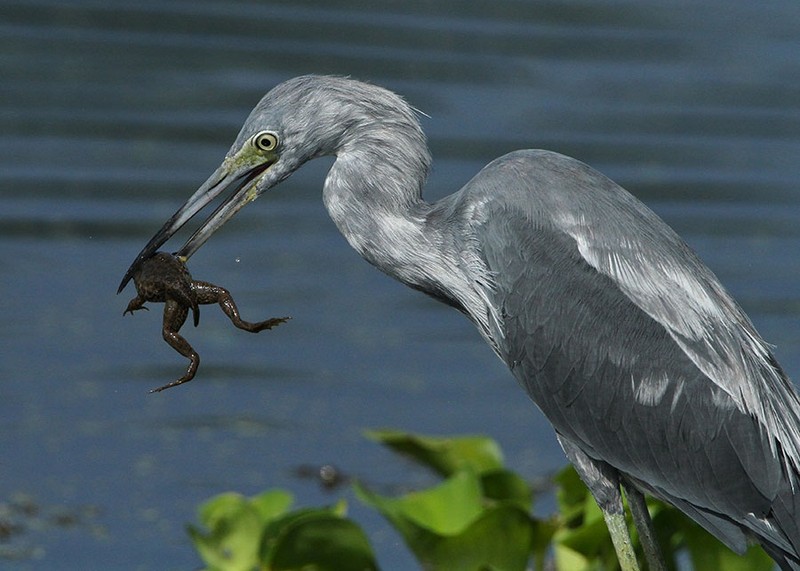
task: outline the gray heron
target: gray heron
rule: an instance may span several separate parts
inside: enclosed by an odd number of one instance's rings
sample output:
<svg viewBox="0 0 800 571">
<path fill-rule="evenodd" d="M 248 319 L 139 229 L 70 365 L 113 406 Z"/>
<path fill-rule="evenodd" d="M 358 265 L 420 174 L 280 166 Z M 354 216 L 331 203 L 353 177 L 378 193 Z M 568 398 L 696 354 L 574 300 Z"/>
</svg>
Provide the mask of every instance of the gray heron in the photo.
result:
<svg viewBox="0 0 800 571">
<path fill-rule="evenodd" d="M 665 222 L 620 186 L 582 162 L 545 150 L 517 150 L 492 161 L 459 191 L 431 204 L 421 197 L 431 159 L 415 109 L 392 91 L 348 78 L 311 75 L 288 80 L 269 91 L 252 111 L 221 165 L 149 241 L 121 280 L 121 292 L 138 266 L 196 214 L 227 189 L 231 192 L 176 253 L 186 259 L 241 208 L 284 180 L 307 161 L 324 155 L 336 157 L 322 187 L 323 202 L 339 230 L 361 256 L 390 276 L 463 312 L 552 424 L 561 445 L 603 511 L 623 570 L 638 569 L 625 525 L 621 489 L 625 490 L 651 569 L 663 568 L 642 494 L 650 494 L 677 507 L 734 550 L 743 551 L 749 538 L 758 541 L 783 569 L 800 569 L 800 513 L 796 491 L 800 482 L 800 403 L 795 389 L 744 312 L 700 259 Z"/>
</svg>

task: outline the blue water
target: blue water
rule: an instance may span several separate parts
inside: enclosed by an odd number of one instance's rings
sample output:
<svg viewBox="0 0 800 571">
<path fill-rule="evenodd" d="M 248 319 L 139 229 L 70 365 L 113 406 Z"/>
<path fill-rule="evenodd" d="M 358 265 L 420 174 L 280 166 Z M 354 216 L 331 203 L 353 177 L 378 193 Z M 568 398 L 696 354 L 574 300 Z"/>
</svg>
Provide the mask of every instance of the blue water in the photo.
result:
<svg viewBox="0 0 800 571">
<path fill-rule="evenodd" d="M 161 340 L 159 308 L 122 318 L 133 289 L 114 295 L 120 278 L 144 243 L 220 162 L 249 111 L 264 92 L 283 79 L 309 72 L 353 75 L 395 89 L 430 116 L 423 119 L 435 160 L 427 194 L 432 200 L 455 190 L 495 156 L 522 146 L 548 148 L 578 157 L 623 184 L 663 216 L 700 254 L 741 302 L 790 374 L 800 371 L 797 282 L 800 277 L 800 5 L 794 0 L 770 2 L 556 2 L 255 2 L 101 1 L 5 1 L 0 20 L 0 342 L 0 503 L 24 495 L 46 510 L 63 509 L 81 514 L 78 525 L 33 527 L 11 538 L 4 569 L 192 569 L 201 566 L 183 529 L 200 502 L 226 489 L 252 494 L 270 487 L 290 488 L 303 506 L 336 500 L 294 473 L 298 465 L 332 463 L 374 485 L 429 482 L 431 478 L 361 437 L 364 429 L 385 426 L 430 433 L 487 433 L 502 443 L 509 465 L 534 479 L 565 463 L 546 422 L 462 316 L 386 278 L 353 253 L 330 222 L 318 196 L 329 160 L 311 163 L 273 193 L 246 208 L 191 259 L 193 275 L 229 287 L 248 320 L 291 314 L 291 323 L 255 336 L 234 329 L 214 307 L 203 308 L 201 327 L 183 331 L 204 358 L 196 381 L 154 396 L 146 391 L 181 375 L 186 363 Z M 351 514 L 367 528 L 385 569 L 414 569 L 414 562 L 381 518 L 352 501 Z"/>
</svg>

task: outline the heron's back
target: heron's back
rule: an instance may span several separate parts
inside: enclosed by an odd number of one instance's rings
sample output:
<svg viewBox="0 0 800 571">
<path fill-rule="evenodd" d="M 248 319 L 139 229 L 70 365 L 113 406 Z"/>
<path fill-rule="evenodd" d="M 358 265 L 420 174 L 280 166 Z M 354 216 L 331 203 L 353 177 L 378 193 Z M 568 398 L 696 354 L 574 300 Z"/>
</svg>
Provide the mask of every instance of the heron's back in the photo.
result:
<svg viewBox="0 0 800 571">
<path fill-rule="evenodd" d="M 457 199 L 465 241 L 476 243 L 494 282 L 487 292 L 502 318 L 494 338 L 501 356 L 558 432 L 596 460 L 606 462 L 646 490 L 678 506 L 734 548 L 745 546 L 741 528 L 755 532 L 773 553 L 776 549 L 796 559 L 800 542 L 793 488 L 796 484 L 798 397 L 748 320 L 712 274 L 656 215 L 611 181 L 573 159 L 542 151 L 519 151 L 493 162 L 462 190 Z"/>
</svg>

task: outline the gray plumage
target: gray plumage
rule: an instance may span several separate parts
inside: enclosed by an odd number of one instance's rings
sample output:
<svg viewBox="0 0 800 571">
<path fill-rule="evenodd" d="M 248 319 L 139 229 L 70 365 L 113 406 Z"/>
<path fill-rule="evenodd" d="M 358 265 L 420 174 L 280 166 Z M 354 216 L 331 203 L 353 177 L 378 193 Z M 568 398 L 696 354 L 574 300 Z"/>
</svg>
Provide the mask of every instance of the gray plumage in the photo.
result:
<svg viewBox="0 0 800 571">
<path fill-rule="evenodd" d="M 754 536 L 784 569 L 800 569 L 800 534 L 795 490 L 800 470 L 800 404 L 796 392 L 751 322 L 707 267 L 661 219 L 621 187 L 584 164 L 557 153 L 538 150 L 517 151 L 494 160 L 458 192 L 432 204 L 421 198 L 431 159 L 414 109 L 389 90 L 345 78 L 308 76 L 291 79 L 270 91 L 253 110 L 222 165 L 140 253 L 120 286 L 121 291 L 136 266 L 225 188 L 236 189 L 178 253 L 188 257 L 243 205 L 279 183 L 307 161 L 324 154 L 337 157 L 324 183 L 323 200 L 335 224 L 358 253 L 384 272 L 466 313 L 552 424 L 564 448 L 604 509 L 617 501 L 618 480 L 676 505 L 731 547 L 743 551 L 747 536 Z M 267 131 L 279 140 L 274 150 L 252 152 L 254 138 Z"/>
</svg>

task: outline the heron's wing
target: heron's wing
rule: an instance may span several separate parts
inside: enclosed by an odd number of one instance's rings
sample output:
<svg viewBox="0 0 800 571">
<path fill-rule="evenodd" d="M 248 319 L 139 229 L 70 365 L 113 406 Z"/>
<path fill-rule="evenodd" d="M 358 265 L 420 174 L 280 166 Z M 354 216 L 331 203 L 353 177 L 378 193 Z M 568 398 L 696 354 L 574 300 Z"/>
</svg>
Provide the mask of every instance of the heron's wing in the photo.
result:
<svg viewBox="0 0 800 571">
<path fill-rule="evenodd" d="M 740 409 L 757 418 L 774 438 L 770 449 L 778 455 L 777 442 L 795 469 L 800 465 L 800 402 L 790 383 L 750 321 L 712 273 L 673 231 L 649 209 L 612 181 L 582 163 L 555 153 L 529 151 L 508 155 L 488 168 L 504 173 L 502 180 L 515 187 L 509 194 L 507 186 L 502 192 L 501 210 L 525 218 L 529 223 L 525 233 L 547 230 L 568 237 L 584 262 L 604 277 L 639 309 L 662 326 L 703 374 L 734 401 Z"/>
<path fill-rule="evenodd" d="M 610 279 L 633 303 L 665 328 L 671 337 L 705 376 L 727 394 L 740 409 L 757 418 L 771 435 L 770 448 L 775 455 L 784 454 L 784 462 L 796 470 L 800 464 L 800 403 L 791 384 L 748 318 L 712 273 L 677 235 L 652 212 L 625 191 L 603 177 L 606 187 L 600 186 L 600 208 L 588 208 L 556 217 L 556 225 L 573 239 L 583 259 L 593 268 Z"/>
<path fill-rule="evenodd" d="M 502 316 L 501 354 L 558 431 L 591 455 L 648 484 L 658 496 L 743 520 L 748 512 L 763 517 L 788 484 L 780 475 L 788 462 L 797 460 L 797 397 L 753 327 L 713 275 L 659 218 L 611 181 L 582 164 L 557 154 L 516 153 L 494 163 L 464 188 L 463 204 L 469 204 L 472 238 L 479 245 L 489 273 L 495 277 L 492 294 Z"/>
</svg>

